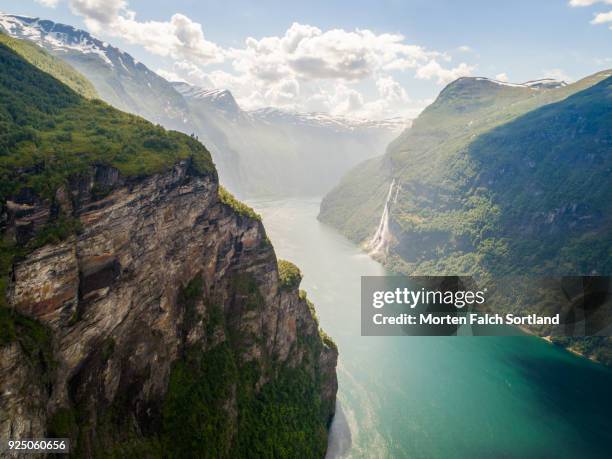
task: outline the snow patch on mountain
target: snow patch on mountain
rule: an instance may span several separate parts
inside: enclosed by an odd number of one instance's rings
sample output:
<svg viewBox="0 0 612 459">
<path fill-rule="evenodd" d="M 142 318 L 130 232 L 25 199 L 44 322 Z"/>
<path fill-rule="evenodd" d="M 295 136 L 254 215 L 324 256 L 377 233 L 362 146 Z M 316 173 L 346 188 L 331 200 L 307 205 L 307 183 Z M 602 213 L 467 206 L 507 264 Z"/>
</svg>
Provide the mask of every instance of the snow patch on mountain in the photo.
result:
<svg viewBox="0 0 612 459">
<path fill-rule="evenodd" d="M 265 122 L 274 123 L 283 123 L 307 125 L 331 128 L 336 130 L 349 131 L 357 129 L 383 129 L 398 132 L 409 126 L 410 121 L 402 118 L 394 118 L 382 120 L 369 120 L 330 115 L 330 114 L 318 112 L 306 113 L 298 113 L 270 107 L 250 111 L 252 115 Z"/>
<path fill-rule="evenodd" d="M 474 80 L 477 81 L 486 81 L 497 85 L 509 87 L 525 88 L 538 89 L 552 89 L 565 86 L 568 84 L 566 82 L 550 78 L 546 78 L 528 81 L 523 83 L 513 83 L 482 77 L 475 77 Z M 464 78 L 470 78 L 469 76 Z"/>
<path fill-rule="evenodd" d="M 191 85 L 185 82 L 172 82 L 173 87 L 184 97 L 194 99 L 203 102 L 228 113 L 238 113 L 242 111 L 232 94 L 229 90 L 223 89 L 207 89 Z"/>
<path fill-rule="evenodd" d="M 545 78 L 543 79 L 533 80 L 523 83 L 523 85 L 533 88 L 543 88 L 550 89 L 567 86 L 567 83 L 564 81 L 558 80 L 551 78 Z"/>
<path fill-rule="evenodd" d="M 298 125 L 309 127 L 327 128 L 337 131 L 351 131 L 357 129 L 382 129 L 398 133 L 410 125 L 410 121 L 399 117 L 382 120 L 373 120 L 357 119 L 339 116 L 335 116 L 321 112 L 305 113 L 294 112 L 277 108 L 268 107 L 247 111 L 241 109 L 230 91 L 226 89 L 207 89 L 191 85 L 185 82 L 172 82 L 174 88 L 185 97 L 193 99 L 228 113 L 235 114 L 240 113 L 242 116 L 268 124 L 283 124 Z"/>
<path fill-rule="evenodd" d="M 88 32 L 63 24 L 58 24 L 48 20 L 43 20 L 26 16 L 19 16 L 0 13 L 0 28 L 13 37 L 32 41 L 45 48 L 52 51 L 73 52 L 96 55 L 111 67 L 115 65 L 108 53 L 122 54 L 118 49 L 114 48 L 92 36 Z"/>
</svg>

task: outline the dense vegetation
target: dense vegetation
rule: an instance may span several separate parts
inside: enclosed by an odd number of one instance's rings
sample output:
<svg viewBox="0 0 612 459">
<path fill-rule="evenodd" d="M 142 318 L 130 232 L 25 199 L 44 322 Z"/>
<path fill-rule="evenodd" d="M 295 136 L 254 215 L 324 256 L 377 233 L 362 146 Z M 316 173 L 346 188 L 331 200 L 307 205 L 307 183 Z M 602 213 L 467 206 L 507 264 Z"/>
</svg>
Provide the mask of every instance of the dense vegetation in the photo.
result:
<svg viewBox="0 0 612 459">
<path fill-rule="evenodd" d="M 164 429 L 161 442 L 167 457 L 240 457 L 317 458 L 323 456 L 326 448 L 326 427 L 321 415 L 322 411 L 318 379 L 313 380 L 304 370 L 284 367 L 273 370 L 259 367 L 252 362 L 245 361 L 240 355 L 244 336 L 238 337 L 225 322 L 223 313 L 211 304 L 208 308 L 206 321 L 223 330 L 229 339 L 203 352 L 200 344 L 190 347 L 183 358 L 176 362 L 172 370 L 168 393 L 164 402 L 162 417 Z M 246 309 L 260 307 L 263 301 L 255 286 L 243 276 L 233 282 L 235 291 L 244 296 L 247 303 L 254 303 Z M 191 283 L 186 287 L 192 291 L 190 297 L 201 295 Z M 263 376 L 268 381 L 258 390 L 254 389 Z M 319 344 L 313 340 L 307 344 L 314 352 Z M 236 405 L 229 403 L 234 398 Z M 305 362 L 311 366 L 315 362 Z"/>
<path fill-rule="evenodd" d="M 258 220 L 261 220 L 261 216 L 255 212 L 252 208 L 235 198 L 227 189 L 220 185 L 218 189 L 219 198 L 221 202 L 229 206 L 239 215 L 240 215 Z"/>
<path fill-rule="evenodd" d="M 325 455 L 327 437 L 325 411 L 320 398 L 320 381 L 317 369 L 314 377 L 303 369 L 286 367 L 259 367 L 241 356 L 242 341 L 226 322 L 221 308 L 215 305 L 208 305 L 205 318 L 195 313 L 195 302 L 204 300 L 201 279 L 197 276 L 179 292 L 179 301 L 185 308 L 185 322 L 187 327 L 203 319 L 209 337 L 222 332 L 228 339 L 208 348 L 201 342 L 187 345 L 182 356 L 173 364 L 167 393 L 160 408 L 155 424 L 158 428 L 156 434 L 142 436 L 134 430 L 124 406 L 129 405 L 129 400 L 117 400 L 99 416 L 95 449 L 100 457 L 111 458 L 133 457 L 150 458 L 217 458 L 251 457 L 288 458 L 319 458 Z M 58 436 L 69 436 L 78 440 L 72 445 L 77 457 L 81 454 L 84 429 L 82 422 L 86 415 L 78 404 L 75 408 L 59 410 L 49 422 L 50 432 Z M 314 339 L 308 339 L 303 343 L 315 356 L 321 344 Z M 249 293 L 251 289 L 247 281 L 241 283 L 236 287 L 240 292 Z M 262 376 L 267 382 L 256 391 Z M 316 362 L 304 362 L 306 366 Z"/>
<path fill-rule="evenodd" d="M 278 259 L 278 266 L 279 278 L 281 289 L 289 291 L 297 289 L 302 279 L 302 274 L 299 268 L 295 265 L 287 260 Z"/>
<path fill-rule="evenodd" d="M 193 138 L 155 126 L 141 118 L 123 113 L 98 100 L 86 100 L 48 74 L 34 67 L 5 45 L 0 45 L 0 172 L 2 179 L 0 198 L 5 199 L 8 194 L 17 194 L 21 188 L 28 187 L 41 196 L 52 197 L 56 189 L 67 182 L 69 177 L 86 171 L 94 164 L 105 164 L 116 167 L 124 176 L 143 176 L 162 171 L 170 167 L 180 159 L 192 158 L 200 173 L 212 173 L 214 169 L 210 155 L 202 145 Z"/>
<path fill-rule="evenodd" d="M 612 78 L 609 78 L 560 102 L 537 109 L 480 137 L 470 145 L 467 155 L 474 173 L 454 174 L 458 182 L 464 182 L 464 196 L 487 203 L 478 210 L 489 217 L 471 230 L 480 232 L 471 242 L 480 249 L 486 271 L 505 274 L 533 272 L 553 274 L 612 274 L 612 184 L 610 176 L 612 163 Z"/>
<path fill-rule="evenodd" d="M 395 183 L 390 209 L 390 225 L 393 236 L 386 261 L 391 270 L 415 274 L 474 274 L 482 276 L 527 274 L 576 275 L 612 274 L 612 133 L 612 72 L 605 71 L 564 87 L 545 89 L 500 85 L 487 80 L 467 78 L 451 83 L 405 132 L 389 146 L 386 155 L 363 164 L 351 171 L 337 188 L 323 200 L 320 218 L 338 227 L 354 240 L 362 241 L 375 232 L 391 182 Z M 609 361 L 612 342 L 608 339 L 565 342 L 570 346 Z M 544 298 L 542 305 L 531 301 L 540 294 L 532 290 L 523 296 L 524 301 L 506 301 L 523 312 L 536 310 L 551 302 Z"/>
<path fill-rule="evenodd" d="M 436 147 L 434 162 L 419 157 L 413 160 L 426 164 L 403 169 L 399 178 L 402 187 L 397 202 L 393 207 L 393 217 L 400 240 L 398 251 L 405 269 L 425 273 L 473 273 L 479 269 L 500 274 L 521 273 L 578 274 L 611 272 L 609 226 L 611 188 L 609 184 L 611 123 L 609 96 L 611 79 L 609 78 L 557 103 L 549 104 L 485 132 L 465 145 L 455 137 Z M 395 153 L 395 160 L 407 153 Z"/>
<path fill-rule="evenodd" d="M 163 420 L 164 430 L 162 442 L 166 457 L 196 457 L 209 458 L 238 457 L 319 458 L 323 456 L 326 448 L 325 424 L 321 421 L 320 402 L 317 385 L 312 383 L 311 377 L 302 370 L 286 368 L 280 370 L 273 381 L 266 383 L 259 392 L 253 391 L 260 375 L 255 366 L 242 363 L 228 343 L 222 343 L 205 352 L 193 349 L 173 367 L 167 398 L 164 403 Z M 237 405 L 233 408 L 227 404 L 235 392 Z M 232 415 L 238 416 L 235 430 Z"/>
<path fill-rule="evenodd" d="M 13 50 L 31 64 L 44 72 L 49 74 L 85 98 L 92 99 L 97 97 L 96 90 L 90 82 L 67 63 L 53 57 L 36 44 L 23 40 L 16 39 L 0 32 L 0 43 L 5 45 Z"/>
</svg>

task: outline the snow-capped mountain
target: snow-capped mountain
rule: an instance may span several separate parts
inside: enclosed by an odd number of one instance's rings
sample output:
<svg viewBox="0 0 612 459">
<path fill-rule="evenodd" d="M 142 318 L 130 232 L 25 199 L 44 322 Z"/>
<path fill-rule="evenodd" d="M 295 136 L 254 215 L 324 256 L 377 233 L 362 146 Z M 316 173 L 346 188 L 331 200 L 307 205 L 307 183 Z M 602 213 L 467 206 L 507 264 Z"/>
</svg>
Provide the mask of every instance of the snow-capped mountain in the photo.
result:
<svg viewBox="0 0 612 459">
<path fill-rule="evenodd" d="M 247 111 L 241 109 L 230 91 L 226 89 L 207 89 L 191 85 L 185 82 L 172 82 L 174 88 L 186 98 L 196 100 L 205 105 L 209 105 L 211 109 L 216 109 L 228 115 L 235 116 L 239 115 L 263 122 L 273 124 L 277 123 L 299 125 L 310 127 L 327 128 L 345 132 L 349 132 L 358 129 L 381 129 L 399 133 L 407 126 L 408 121 L 401 118 L 394 118 L 382 120 L 368 120 L 337 116 L 319 112 L 307 113 L 294 112 L 273 107 L 269 107 Z"/>
<path fill-rule="evenodd" d="M 188 121 L 188 113 L 186 103 L 168 82 L 127 53 L 93 36 L 89 33 L 71 26 L 37 18 L 0 13 L 0 29 L 13 37 L 33 41 L 55 56 L 69 63 L 92 82 L 102 99 L 119 109 L 140 115 L 152 121 L 170 128 L 194 132 Z"/>
<path fill-rule="evenodd" d="M 379 129 L 392 131 L 398 133 L 402 131 L 408 124 L 407 120 L 399 118 L 394 118 L 382 120 L 369 120 L 330 115 L 325 113 L 316 112 L 308 113 L 297 113 L 270 107 L 250 111 L 252 115 L 260 120 L 272 123 L 287 123 L 315 127 L 326 127 L 340 131 L 350 132 L 359 129 Z"/>
<path fill-rule="evenodd" d="M 321 113 L 296 113 L 274 108 L 264 108 L 250 111 L 242 110 L 230 92 L 226 90 L 200 88 L 181 82 L 173 84 L 176 90 L 184 96 L 189 106 L 192 119 L 200 128 L 197 132 L 209 149 L 225 152 L 215 157 L 221 175 L 233 184 L 233 188 L 243 195 L 272 194 L 300 194 L 317 195 L 331 188 L 350 167 L 365 159 L 382 153 L 390 141 L 408 125 L 404 120 L 371 121 L 337 117 Z"/>
<path fill-rule="evenodd" d="M 110 67 L 117 65 L 129 71 L 122 59 L 127 59 L 129 64 L 134 65 L 132 57 L 127 54 L 92 36 L 87 32 L 68 25 L 60 24 L 47 20 L 25 16 L 0 14 L 0 26 L 7 33 L 16 38 L 27 39 L 36 43 L 50 51 L 67 53 L 74 52 L 86 55 L 91 54 L 98 57 Z"/>
<path fill-rule="evenodd" d="M 206 89 L 191 85 L 185 82 L 172 82 L 173 87 L 186 98 L 195 99 L 205 104 L 209 104 L 211 108 L 217 109 L 227 114 L 232 114 L 236 115 L 242 111 L 232 94 L 229 90 L 223 89 Z"/>
<path fill-rule="evenodd" d="M 547 78 L 532 80 L 522 83 L 512 83 L 488 78 L 482 77 L 463 77 L 466 79 L 472 79 L 476 81 L 484 81 L 501 86 L 522 88 L 541 89 L 552 89 L 565 86 L 568 84 L 563 81 L 550 78 Z"/>
</svg>

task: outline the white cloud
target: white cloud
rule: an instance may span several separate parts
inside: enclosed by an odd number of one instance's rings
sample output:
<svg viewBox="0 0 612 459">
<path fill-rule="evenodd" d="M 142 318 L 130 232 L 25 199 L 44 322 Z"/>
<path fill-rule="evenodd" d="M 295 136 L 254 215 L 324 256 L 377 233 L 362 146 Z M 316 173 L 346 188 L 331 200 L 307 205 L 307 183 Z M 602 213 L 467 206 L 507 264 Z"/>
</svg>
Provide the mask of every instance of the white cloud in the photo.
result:
<svg viewBox="0 0 612 459">
<path fill-rule="evenodd" d="M 473 50 L 470 46 L 466 45 L 461 45 L 463 46 L 459 46 L 457 49 L 462 52 L 473 52 Z"/>
<path fill-rule="evenodd" d="M 594 18 L 591 22 L 593 24 L 597 24 L 612 23 L 612 11 L 610 11 L 606 13 L 600 13 L 596 14 Z M 610 27 L 612 30 L 612 25 Z"/>
<path fill-rule="evenodd" d="M 208 71 L 201 66 L 186 62 L 175 62 L 171 70 L 173 79 L 181 78 L 200 86 L 229 88 L 242 106 L 248 109 L 271 105 L 287 109 L 300 110 L 324 111 L 340 115 L 374 118 L 413 114 L 416 103 L 421 110 L 421 103 L 411 101 L 402 85 L 392 75 L 415 71 L 418 78 L 429 79 L 435 77 L 442 84 L 461 76 L 470 74 L 475 67 L 462 63 L 455 68 L 445 69 L 436 59 L 446 61 L 450 59 L 446 54 L 409 43 L 399 34 L 376 34 L 372 31 L 359 29 L 348 31 L 341 29 L 322 30 L 310 25 L 294 23 L 282 35 L 246 39 L 243 47 L 236 47 L 225 50 L 226 60 L 231 62 L 231 71 L 221 70 Z M 370 95 L 365 96 L 364 87 L 372 89 L 366 92 Z"/>
<path fill-rule="evenodd" d="M 187 82 L 187 80 L 175 72 L 160 68 L 160 69 L 155 70 L 156 73 L 163 78 L 170 82 Z"/>
<path fill-rule="evenodd" d="M 495 79 L 502 82 L 509 82 L 509 80 L 508 75 L 504 72 L 495 75 Z"/>
<path fill-rule="evenodd" d="M 361 80 L 370 77 L 378 70 L 403 70 L 415 68 L 440 55 L 440 53 L 426 50 L 420 46 L 406 44 L 403 36 L 398 34 L 376 34 L 368 30 L 347 31 L 342 29 L 332 29 L 327 31 L 308 25 L 293 23 L 282 37 L 247 38 L 244 48 L 230 49 L 229 54 L 234 60 L 234 66 L 236 70 L 247 73 L 260 80 L 275 80 L 291 75 L 307 80 L 326 79 L 337 79 L 347 81 Z"/>
<path fill-rule="evenodd" d="M 382 76 L 376 81 L 376 85 L 379 93 L 382 98 L 390 102 L 408 102 L 409 100 L 408 96 L 406 92 L 402 86 L 395 80 L 390 76 Z"/>
<path fill-rule="evenodd" d="M 75 14 L 82 17 L 88 29 L 96 34 L 118 37 L 129 43 L 142 46 L 148 51 L 171 60 L 168 66 L 157 71 L 168 80 L 185 81 L 199 86 L 230 89 L 240 104 L 247 109 L 271 106 L 302 111 L 321 110 L 344 115 L 370 117 L 387 117 L 422 109 L 422 101 L 412 101 L 404 88 L 396 78 L 400 76 L 437 81 L 440 85 L 471 73 L 476 67 L 463 62 L 455 66 L 450 65 L 451 55 L 408 42 L 403 35 L 396 33 L 378 33 L 365 29 L 346 30 L 338 28 L 326 30 L 307 24 L 294 23 L 282 34 L 260 38 L 248 37 L 242 46 L 224 48 L 206 38 L 202 26 L 185 15 L 177 13 L 164 21 L 141 21 L 129 6 L 128 0 L 66 0 Z M 457 49 L 465 53 L 473 50 L 465 44 Z M 38 0 L 56 3 L 60 0 Z"/>
<path fill-rule="evenodd" d="M 582 7 L 591 6 L 598 3 L 608 4 L 612 4 L 612 0 L 570 0 L 569 5 L 573 7 Z"/>
<path fill-rule="evenodd" d="M 95 33 L 102 33 L 112 36 L 120 37 L 130 43 L 141 45 L 147 50 L 158 55 L 171 57 L 177 59 L 187 59 L 203 64 L 222 62 L 224 58 L 223 51 L 219 46 L 205 39 L 201 25 L 182 14 L 174 14 L 169 21 L 152 21 L 140 22 L 136 20 L 136 13 L 129 10 L 126 0 L 70 0 L 70 7 L 74 13 L 83 17 L 88 28 Z"/>
<path fill-rule="evenodd" d="M 569 5 L 573 7 L 586 7 L 591 6 L 597 4 L 601 4 L 612 5 L 612 0 L 570 0 Z M 610 23 L 612 23 L 612 15 L 612 11 L 604 13 L 596 13 L 590 23 L 596 25 Z M 612 24 L 608 27 L 612 30 Z"/>
<path fill-rule="evenodd" d="M 445 84 L 463 76 L 470 76 L 476 67 L 461 62 L 457 67 L 450 69 L 445 69 L 435 60 L 431 60 L 425 65 L 419 68 L 416 73 L 416 78 L 428 80 L 436 77 L 439 84 Z"/>
<path fill-rule="evenodd" d="M 59 1 L 60 0 L 34 0 L 38 3 L 46 7 L 55 8 L 57 5 Z"/>
</svg>

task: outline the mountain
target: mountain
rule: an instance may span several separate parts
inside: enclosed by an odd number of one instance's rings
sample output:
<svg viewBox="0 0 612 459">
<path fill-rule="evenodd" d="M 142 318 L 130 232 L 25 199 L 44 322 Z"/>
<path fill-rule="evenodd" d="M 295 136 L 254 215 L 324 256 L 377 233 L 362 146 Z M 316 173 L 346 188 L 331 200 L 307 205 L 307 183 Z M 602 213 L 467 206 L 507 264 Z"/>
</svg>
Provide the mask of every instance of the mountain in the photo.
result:
<svg viewBox="0 0 612 459">
<path fill-rule="evenodd" d="M 414 122 L 411 128 L 406 129 L 388 146 L 385 155 L 360 164 L 343 177 L 339 185 L 324 198 L 321 207 L 320 219 L 337 227 L 349 237 L 358 242 L 366 241 L 376 232 L 391 184 L 395 178 L 394 200 L 398 203 L 416 200 L 414 208 L 402 210 L 407 215 L 400 220 L 409 222 L 414 209 L 414 221 L 420 221 L 425 217 L 419 211 L 433 204 L 438 205 L 440 199 L 456 195 L 461 173 L 473 165 L 465 156 L 469 146 L 481 135 L 542 106 L 560 101 L 607 78 L 610 72 L 602 72 L 570 85 L 559 83 L 552 85 L 509 84 L 483 78 L 460 78 L 446 87 L 437 98 Z M 391 220 L 396 223 L 394 217 L 401 207 L 392 205 Z"/>
<path fill-rule="evenodd" d="M 70 438 L 70 453 L 77 457 L 324 457 L 335 404 L 337 348 L 319 328 L 313 306 L 299 288 L 301 273 L 290 262 L 278 261 L 258 215 L 220 187 L 210 153 L 195 138 L 157 126 L 139 117 L 118 110 L 97 99 L 86 99 L 18 54 L 27 47 L 0 45 L 0 411 L 0 435 L 4 438 Z M 66 70 L 49 55 L 39 61 L 49 68 Z"/>
<path fill-rule="evenodd" d="M 481 78 L 462 78 L 448 85 L 431 105 L 388 148 L 384 156 L 364 162 L 350 171 L 322 201 L 319 218 L 363 245 L 365 250 L 384 261 L 390 269 L 403 273 L 489 276 L 528 275 L 579 276 L 612 275 L 612 71 L 604 71 L 572 84 L 507 84 Z M 612 340 L 599 337 L 593 340 L 567 340 L 562 343 L 601 361 L 612 363 Z M 545 335 L 545 330 L 533 330 Z"/>
<path fill-rule="evenodd" d="M 331 188 L 348 169 L 367 158 L 381 154 L 388 143 L 406 125 L 406 121 L 397 119 L 378 122 L 355 120 L 321 114 L 301 114 L 272 109 L 263 109 L 250 112 L 242 110 L 230 92 L 223 89 L 203 89 L 183 83 L 170 83 L 124 52 L 82 30 L 38 18 L 0 14 L 0 28 L 13 37 L 30 40 L 71 65 L 90 80 L 101 98 L 115 107 L 144 117 L 167 128 L 195 134 L 207 145 L 217 166 L 222 183 L 240 196 L 267 195 L 321 195 Z"/>
<path fill-rule="evenodd" d="M 73 90 L 82 96 L 89 99 L 97 98 L 98 94 L 92 84 L 71 66 L 63 61 L 52 57 L 38 46 L 30 42 L 13 38 L 5 34 L 0 31 L 0 43 L 12 49 L 33 65 L 48 73 Z"/>
<path fill-rule="evenodd" d="M 199 128 L 195 131 L 213 151 L 219 151 L 219 155 L 214 156 L 222 177 L 232 189 L 245 196 L 262 195 L 319 195 L 330 189 L 343 173 L 362 160 L 380 153 L 386 145 L 407 123 L 401 120 L 371 121 L 354 120 L 317 113 L 295 113 L 272 108 L 247 111 L 241 109 L 229 91 L 203 89 L 183 83 L 174 83 L 175 88 L 184 96 L 189 106 L 193 121 Z"/>
<path fill-rule="evenodd" d="M 42 19 L 16 15 L 0 14 L 0 29 L 14 38 L 29 40 L 40 46 L 53 55 L 68 63 L 82 74 L 93 84 L 101 98 L 118 109 L 142 116 L 152 122 L 169 128 L 191 133 L 193 129 L 188 122 L 188 111 L 184 100 L 167 81 L 128 54 L 94 37 L 87 32 L 70 26 Z"/>
<path fill-rule="evenodd" d="M 221 89 L 206 89 L 191 85 L 185 82 L 172 82 L 174 88 L 188 100 L 196 100 L 212 110 L 218 110 L 220 114 L 232 118 L 236 118 L 243 113 L 232 94 L 229 90 Z"/>
</svg>

